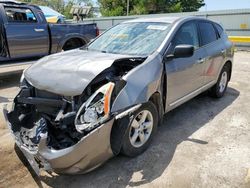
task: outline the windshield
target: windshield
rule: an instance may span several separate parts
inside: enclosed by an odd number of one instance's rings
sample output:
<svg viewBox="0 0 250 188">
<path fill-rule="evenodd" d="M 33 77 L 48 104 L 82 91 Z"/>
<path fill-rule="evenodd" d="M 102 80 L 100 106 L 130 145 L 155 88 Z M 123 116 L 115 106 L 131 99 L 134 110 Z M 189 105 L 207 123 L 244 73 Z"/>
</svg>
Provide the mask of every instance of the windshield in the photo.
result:
<svg viewBox="0 0 250 188">
<path fill-rule="evenodd" d="M 92 43 L 88 46 L 88 50 L 93 50 L 108 53 L 126 54 L 131 55 L 144 55 L 146 56 L 152 53 L 160 46 L 167 34 L 169 30 L 169 23 L 149 22 L 138 22 L 136 23 L 126 23 L 120 24 L 112 28 L 106 32 L 98 38 Z"/>
</svg>

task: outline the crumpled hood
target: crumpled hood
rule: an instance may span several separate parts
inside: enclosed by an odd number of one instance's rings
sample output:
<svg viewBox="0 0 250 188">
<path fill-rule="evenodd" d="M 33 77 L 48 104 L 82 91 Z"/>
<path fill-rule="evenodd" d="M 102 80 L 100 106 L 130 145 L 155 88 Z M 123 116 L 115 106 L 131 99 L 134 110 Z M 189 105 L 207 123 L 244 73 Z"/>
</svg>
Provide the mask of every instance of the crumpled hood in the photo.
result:
<svg viewBox="0 0 250 188">
<path fill-rule="evenodd" d="M 80 95 L 84 90 L 89 83 L 100 73 L 104 70 L 111 66 L 116 59 L 124 58 L 128 58 L 129 56 L 117 54 L 111 54 L 92 51 L 88 51 L 77 49 L 45 57 L 40 60 L 29 68 L 24 71 L 24 76 L 27 81 L 33 86 L 38 89 L 66 96 L 73 96 Z"/>
</svg>

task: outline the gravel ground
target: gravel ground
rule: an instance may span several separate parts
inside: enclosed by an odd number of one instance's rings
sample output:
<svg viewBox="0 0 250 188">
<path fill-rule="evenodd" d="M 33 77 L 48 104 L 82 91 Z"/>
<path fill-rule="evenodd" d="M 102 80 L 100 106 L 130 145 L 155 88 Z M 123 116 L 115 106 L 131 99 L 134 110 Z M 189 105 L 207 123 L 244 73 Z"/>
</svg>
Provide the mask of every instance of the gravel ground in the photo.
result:
<svg viewBox="0 0 250 188">
<path fill-rule="evenodd" d="M 64 176 L 59 176 L 55 174 L 42 173 L 41 177 L 36 176 L 27 169 L 18 158 L 14 148 L 14 143 L 7 130 L 3 119 L 2 112 L 0 112 L 0 187 L 131 187 L 135 186 L 148 187 L 199 187 L 237 187 L 250 188 L 250 86 L 249 82 L 250 78 L 250 53 L 244 52 L 237 52 L 235 56 L 235 61 L 232 79 L 224 98 L 218 100 L 210 98 L 205 93 L 199 96 L 167 114 L 164 119 L 163 125 L 159 127 L 158 132 L 150 148 L 144 153 L 138 157 L 134 158 L 129 158 L 122 156 L 115 157 L 93 172 L 84 175 Z M 5 103 L 9 104 L 18 91 L 18 82 L 20 75 L 13 75 L 5 79 L 1 78 L 0 83 L 0 111 Z"/>
</svg>

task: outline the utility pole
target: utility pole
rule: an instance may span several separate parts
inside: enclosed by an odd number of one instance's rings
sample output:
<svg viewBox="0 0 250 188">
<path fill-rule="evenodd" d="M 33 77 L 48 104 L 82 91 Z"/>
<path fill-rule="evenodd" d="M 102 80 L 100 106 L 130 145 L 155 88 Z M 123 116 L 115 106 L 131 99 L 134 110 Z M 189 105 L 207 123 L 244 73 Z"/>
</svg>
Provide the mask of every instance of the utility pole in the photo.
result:
<svg viewBox="0 0 250 188">
<path fill-rule="evenodd" d="M 127 0 L 127 17 L 129 14 L 129 0 Z"/>
</svg>

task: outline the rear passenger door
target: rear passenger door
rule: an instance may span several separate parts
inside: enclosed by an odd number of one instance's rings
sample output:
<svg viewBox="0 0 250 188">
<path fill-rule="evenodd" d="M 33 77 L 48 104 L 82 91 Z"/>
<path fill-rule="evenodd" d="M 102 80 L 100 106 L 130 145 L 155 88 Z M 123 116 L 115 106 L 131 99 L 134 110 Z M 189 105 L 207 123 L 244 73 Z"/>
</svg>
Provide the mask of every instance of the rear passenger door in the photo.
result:
<svg viewBox="0 0 250 188">
<path fill-rule="evenodd" d="M 47 55 L 49 51 L 49 35 L 48 30 L 47 23 L 41 23 L 40 17 L 36 17 L 32 10 L 28 8 L 24 7 L 17 7 L 5 6 L 6 22 L 5 27 L 8 45 L 11 58 L 16 58 L 31 57 Z"/>
<path fill-rule="evenodd" d="M 171 42 L 171 46 L 168 50 L 167 55 L 173 54 L 174 48 L 178 45 L 188 44 L 189 45 L 194 45 L 195 49 L 193 56 L 185 58 L 174 58 L 166 61 L 165 65 L 167 77 L 167 104 L 171 109 L 179 104 L 184 102 L 188 97 L 186 96 L 192 95 L 192 93 L 196 91 L 203 86 L 204 82 L 203 72 L 204 70 L 204 63 L 205 53 L 204 49 L 200 48 L 199 36 L 197 26 L 197 21 L 190 21 L 183 24 L 177 31 Z"/>
<path fill-rule="evenodd" d="M 221 67 L 224 60 L 226 51 L 225 50 L 225 44 L 223 40 L 223 38 L 221 38 L 221 34 L 218 27 L 218 29 L 217 30 L 215 24 L 209 21 L 199 21 L 199 28 L 201 39 L 201 45 L 204 49 L 206 53 L 206 57 L 204 75 L 204 80 L 205 84 L 211 83 L 215 81 L 216 81 L 217 78 L 219 74 L 220 68 Z"/>
</svg>

